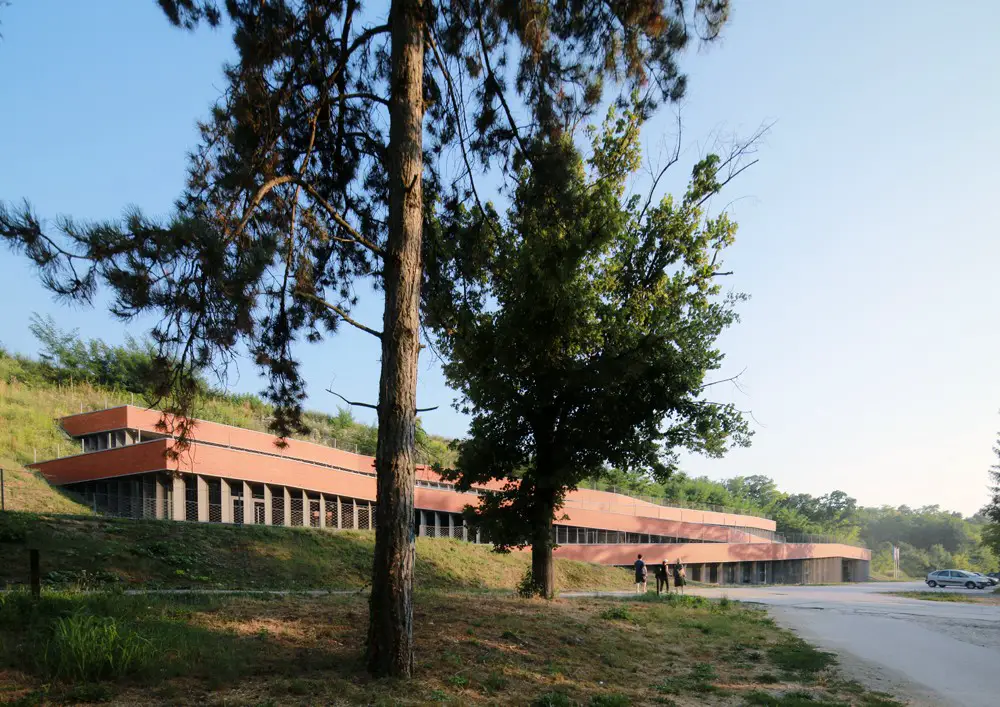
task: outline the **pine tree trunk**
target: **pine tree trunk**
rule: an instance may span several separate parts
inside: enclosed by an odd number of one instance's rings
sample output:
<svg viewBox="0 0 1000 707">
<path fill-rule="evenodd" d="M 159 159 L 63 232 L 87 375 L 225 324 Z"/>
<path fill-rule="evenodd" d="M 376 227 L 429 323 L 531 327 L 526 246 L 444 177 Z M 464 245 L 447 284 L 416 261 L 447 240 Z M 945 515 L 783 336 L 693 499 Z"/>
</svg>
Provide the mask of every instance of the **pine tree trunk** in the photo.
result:
<svg viewBox="0 0 1000 707">
<path fill-rule="evenodd" d="M 554 598 L 554 561 L 553 554 L 554 542 L 552 537 L 554 508 L 554 504 L 547 495 L 538 502 L 538 517 L 534 524 L 532 544 L 532 580 L 537 590 L 542 597 L 549 599 Z"/>
<path fill-rule="evenodd" d="M 416 387 L 419 346 L 419 306 L 422 271 L 421 255 L 422 223 L 422 143 L 423 8 L 421 0 L 394 0 L 390 13 L 392 46 L 391 51 L 389 157 L 389 226 L 384 267 L 385 302 L 382 343 L 382 361 L 378 415 L 376 544 L 371 593 L 367 657 L 368 671 L 376 676 L 410 677 L 413 663 L 412 598 L 414 551 L 413 523 L 414 507 Z"/>
</svg>

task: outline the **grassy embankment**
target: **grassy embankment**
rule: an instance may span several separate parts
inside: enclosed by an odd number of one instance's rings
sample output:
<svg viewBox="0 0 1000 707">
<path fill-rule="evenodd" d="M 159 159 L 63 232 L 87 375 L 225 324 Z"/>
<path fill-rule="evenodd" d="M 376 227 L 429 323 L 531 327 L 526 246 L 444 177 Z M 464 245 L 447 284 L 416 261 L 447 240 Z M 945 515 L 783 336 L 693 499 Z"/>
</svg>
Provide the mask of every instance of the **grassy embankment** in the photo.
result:
<svg viewBox="0 0 1000 707">
<path fill-rule="evenodd" d="M 595 599 L 542 601 L 463 593 L 421 592 L 415 602 L 416 646 L 415 678 L 411 681 L 369 680 L 362 670 L 367 608 L 364 597 L 133 596 L 117 594 L 50 593 L 37 604 L 19 591 L 0 598 L 0 632 L 4 670 L 0 675 L 0 700 L 17 700 L 22 705 L 109 701 L 115 704 L 270 705 L 309 704 L 355 705 L 492 704 L 611 707 L 650 704 L 677 705 L 773 705 L 779 707 L 887 706 L 900 704 L 838 677 L 833 658 L 776 627 L 763 611 L 728 602 L 712 603 L 700 598 Z"/>
<path fill-rule="evenodd" d="M 8 509 L 45 513 L 85 514 L 89 511 L 49 486 L 44 480 L 23 467 L 35 460 L 45 460 L 72 453 L 79 447 L 59 428 L 58 419 L 64 416 L 131 403 L 144 405 L 142 396 L 78 382 L 69 385 L 52 383 L 41 379 L 36 369 L 39 364 L 5 355 L 0 349 L 0 468 L 5 469 L 6 505 Z M 335 415 L 307 411 L 305 419 L 312 432 L 302 438 L 319 443 L 370 454 L 374 453 L 377 429 L 355 421 L 347 410 Z M 266 432 L 271 409 L 253 396 L 230 396 L 214 394 L 199 399 L 194 414 L 201 419 Z M 437 461 L 447 465 L 454 455 L 443 438 L 419 432 L 418 437 L 419 456 L 422 461 Z"/>
<path fill-rule="evenodd" d="M 169 588 L 282 589 L 362 589 L 370 579 L 374 536 L 371 532 L 325 531 L 311 529 L 127 520 L 90 517 L 41 516 L 23 513 L 0 514 L 0 585 L 23 584 L 28 581 L 27 546 L 40 549 L 43 579 L 50 585 L 97 587 L 119 584 L 124 587 Z M 486 545 L 475 545 L 457 540 L 417 538 L 416 586 L 425 589 L 514 589 L 531 562 L 527 553 L 495 554 Z M 556 581 L 561 589 L 621 590 L 631 586 L 628 573 L 624 570 L 568 560 L 556 560 Z"/>
</svg>

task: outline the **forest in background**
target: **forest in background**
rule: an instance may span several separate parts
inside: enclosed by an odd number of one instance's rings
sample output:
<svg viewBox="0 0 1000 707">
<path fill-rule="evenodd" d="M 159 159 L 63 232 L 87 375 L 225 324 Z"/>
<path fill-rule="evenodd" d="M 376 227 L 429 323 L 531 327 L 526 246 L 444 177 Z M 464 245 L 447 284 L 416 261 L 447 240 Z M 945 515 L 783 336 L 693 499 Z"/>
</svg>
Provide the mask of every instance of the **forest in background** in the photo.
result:
<svg viewBox="0 0 1000 707">
<path fill-rule="evenodd" d="M 1000 569 L 996 555 L 981 541 L 988 520 L 982 513 L 970 518 L 933 506 L 864 507 L 843 491 L 836 490 L 821 496 L 782 493 L 770 477 L 755 475 L 719 481 L 678 472 L 663 483 L 641 473 L 611 469 L 600 478 L 582 484 L 587 487 L 605 489 L 693 506 L 715 505 L 774 518 L 779 532 L 787 536 L 819 533 L 872 549 L 872 573 L 877 576 L 890 576 L 892 569 L 891 545 L 899 545 L 901 571 L 910 577 L 918 577 L 933 569 L 952 567 L 986 572 Z M 0 381 L 6 393 L 0 397 L 0 418 L 12 435 L 0 437 L 0 456 L 24 465 L 38 458 L 55 457 L 61 436 L 53 418 L 75 411 L 76 404 L 91 409 L 97 399 L 112 405 L 134 400 L 147 405 L 148 379 L 155 348 L 150 342 L 128 338 L 123 345 L 110 345 L 99 339 L 82 340 L 76 331 L 62 331 L 51 318 L 34 317 L 31 331 L 41 344 L 38 358 L 9 353 L 0 345 Z M 214 388 L 203 379 L 198 414 L 199 418 L 266 432 L 272 407 L 254 394 L 232 394 Z M 306 413 L 310 441 L 374 456 L 378 428 L 355 420 L 350 411 L 343 408 L 333 415 L 314 411 Z M 455 459 L 447 438 L 429 434 L 418 425 L 418 445 L 422 462 L 449 467 Z M 15 396 L 14 387 L 34 392 Z"/>
</svg>

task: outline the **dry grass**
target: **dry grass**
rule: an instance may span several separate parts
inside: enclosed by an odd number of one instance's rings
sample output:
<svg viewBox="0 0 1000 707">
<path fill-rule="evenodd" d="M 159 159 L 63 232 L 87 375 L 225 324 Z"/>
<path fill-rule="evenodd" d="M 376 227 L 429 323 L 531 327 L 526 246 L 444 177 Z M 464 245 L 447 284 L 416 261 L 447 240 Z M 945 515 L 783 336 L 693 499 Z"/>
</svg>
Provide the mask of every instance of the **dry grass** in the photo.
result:
<svg viewBox="0 0 1000 707">
<path fill-rule="evenodd" d="M 50 486 L 46 480 L 33 472 L 22 467 L 12 460 L 0 458 L 0 468 L 4 468 L 4 506 L 7 511 L 28 511 L 42 513 L 86 515 L 92 513 L 89 509 Z"/>
<path fill-rule="evenodd" d="M 416 662 L 413 681 L 370 680 L 361 668 L 367 607 L 363 597 L 288 598 L 267 600 L 243 597 L 205 598 L 180 606 L 149 599 L 150 622 L 136 624 L 140 633 L 167 621 L 172 622 L 173 654 L 163 654 L 153 672 L 112 683 L 89 685 L 44 684 L 29 671 L 5 674 L 7 695 L 42 696 L 54 703 L 79 700 L 90 691 L 116 704 L 243 705 L 356 704 L 393 705 L 453 704 L 706 705 L 776 704 L 793 691 L 805 691 L 817 704 L 886 705 L 897 704 L 837 678 L 828 657 L 774 626 L 762 611 L 733 604 L 714 604 L 698 598 L 663 600 L 526 600 L 497 596 L 423 592 L 415 598 Z M 213 650 L 190 653 L 201 657 L 197 664 L 174 665 L 188 659 L 187 647 L 175 638 L 181 626 Z"/>
</svg>

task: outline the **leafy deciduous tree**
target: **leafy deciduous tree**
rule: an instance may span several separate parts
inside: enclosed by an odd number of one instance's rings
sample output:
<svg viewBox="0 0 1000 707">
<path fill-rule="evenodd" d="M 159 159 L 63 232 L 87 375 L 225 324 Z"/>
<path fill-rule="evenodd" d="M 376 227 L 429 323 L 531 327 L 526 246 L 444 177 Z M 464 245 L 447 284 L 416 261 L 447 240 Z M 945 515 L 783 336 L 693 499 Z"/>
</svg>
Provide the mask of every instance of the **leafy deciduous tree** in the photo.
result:
<svg viewBox="0 0 1000 707">
<path fill-rule="evenodd" d="M 676 450 L 685 449 L 718 456 L 731 444 L 748 444 L 750 433 L 740 413 L 731 405 L 714 404 L 703 398 L 706 374 L 720 367 L 723 355 L 716 347 L 717 336 L 736 319 L 735 306 L 744 297 L 720 291 L 721 254 L 734 238 L 736 227 L 724 214 L 707 218 L 703 204 L 721 189 L 720 169 L 729 169 L 743 152 L 739 149 L 726 162 L 711 154 L 695 166 L 687 193 L 678 201 L 668 197 L 657 203 L 626 195 L 626 183 L 639 167 L 641 112 L 631 109 L 618 118 L 612 110 L 602 130 L 593 132 L 593 154 L 585 164 L 568 136 L 534 142 L 506 220 L 500 225 L 493 213 L 477 214 L 459 208 L 441 220 L 439 242 L 456 243 L 454 250 L 428 258 L 428 309 L 447 363 L 443 367 L 450 384 L 461 392 L 463 410 L 473 416 L 468 440 L 461 442 L 455 476 L 463 489 L 497 478 L 506 482 L 501 490 L 484 493 L 478 508 L 468 510 L 499 549 L 531 545 L 533 584 L 540 595 L 553 596 L 553 521 L 567 491 L 610 464 L 651 469 L 663 477 L 673 465 Z"/>
</svg>

